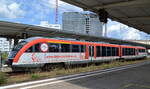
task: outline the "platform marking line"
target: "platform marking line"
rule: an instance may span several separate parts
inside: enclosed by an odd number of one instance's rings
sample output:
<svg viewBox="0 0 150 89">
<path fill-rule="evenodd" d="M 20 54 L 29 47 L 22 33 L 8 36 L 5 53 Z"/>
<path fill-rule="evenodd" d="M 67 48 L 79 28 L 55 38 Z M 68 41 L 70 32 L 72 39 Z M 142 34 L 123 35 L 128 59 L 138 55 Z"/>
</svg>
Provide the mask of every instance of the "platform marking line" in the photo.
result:
<svg viewBox="0 0 150 89">
<path fill-rule="evenodd" d="M 41 80 L 33 81 L 30 82 L 17 84 L 5 86 L 0 87 L 0 89 L 6 89 L 11 88 L 24 86 L 29 85 L 31 85 L 44 82 L 46 82 L 50 81 L 48 82 L 56 80 L 56 81 L 52 83 L 54 83 L 59 82 L 57 80 L 61 81 L 60 80 L 62 81 L 62 79 L 69 78 L 71 78 L 71 81 L 72 80 L 76 78 L 72 78 L 71 77 L 76 77 L 81 76 L 81 78 L 90 76 L 88 75 L 86 74 L 93 74 L 91 76 L 94 76 L 96 72 L 97 73 L 99 73 L 95 75 L 97 75 L 102 73 L 103 74 L 106 70 L 106 74 L 107 73 L 120 70 L 126 69 L 134 67 L 143 66 L 141 65 L 149 64 L 150 62 L 150 61 L 146 61 L 146 62 L 141 63 L 137 65 L 138 64 L 132 64 L 125 66 L 120 67 L 116 67 L 108 69 L 102 70 L 91 72 L 82 73 L 78 74 L 70 75 L 61 77 L 48 79 Z M 69 80 L 67 79 L 69 82 L 70 79 Z"/>
</svg>

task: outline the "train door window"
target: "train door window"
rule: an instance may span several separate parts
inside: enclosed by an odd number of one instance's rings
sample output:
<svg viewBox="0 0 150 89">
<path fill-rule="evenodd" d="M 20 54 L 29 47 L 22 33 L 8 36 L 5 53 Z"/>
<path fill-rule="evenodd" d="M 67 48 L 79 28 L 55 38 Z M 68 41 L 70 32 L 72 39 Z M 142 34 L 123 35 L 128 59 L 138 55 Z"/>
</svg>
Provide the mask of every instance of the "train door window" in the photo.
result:
<svg viewBox="0 0 150 89">
<path fill-rule="evenodd" d="M 106 47 L 104 46 L 102 46 L 102 56 L 106 56 L 107 52 L 106 54 Z"/>
<path fill-rule="evenodd" d="M 72 52 L 80 52 L 80 50 L 79 45 L 72 45 Z"/>
<path fill-rule="evenodd" d="M 70 44 L 61 44 L 61 52 L 70 52 Z"/>
<path fill-rule="evenodd" d="M 94 46 L 91 46 L 90 44 L 89 49 L 89 56 L 92 56 L 93 58 L 94 54 Z"/>
<path fill-rule="evenodd" d="M 101 47 L 100 46 L 96 46 L 96 56 L 99 57 L 101 56 Z"/>
<path fill-rule="evenodd" d="M 102 49 L 102 46 L 100 46 L 100 56 L 102 56 L 102 51 L 103 53 Z"/>
<path fill-rule="evenodd" d="M 85 45 L 81 45 L 81 52 L 85 52 Z"/>
</svg>

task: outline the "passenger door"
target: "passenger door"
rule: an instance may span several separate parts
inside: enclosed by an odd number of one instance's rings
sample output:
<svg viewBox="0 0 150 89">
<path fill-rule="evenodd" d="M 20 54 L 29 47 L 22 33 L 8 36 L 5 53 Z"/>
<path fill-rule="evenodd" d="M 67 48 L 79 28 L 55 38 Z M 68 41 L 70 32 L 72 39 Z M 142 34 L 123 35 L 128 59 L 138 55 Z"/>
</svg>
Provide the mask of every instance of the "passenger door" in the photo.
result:
<svg viewBox="0 0 150 89">
<path fill-rule="evenodd" d="M 89 45 L 89 59 L 92 60 L 94 59 L 94 46 L 93 45 Z"/>
</svg>

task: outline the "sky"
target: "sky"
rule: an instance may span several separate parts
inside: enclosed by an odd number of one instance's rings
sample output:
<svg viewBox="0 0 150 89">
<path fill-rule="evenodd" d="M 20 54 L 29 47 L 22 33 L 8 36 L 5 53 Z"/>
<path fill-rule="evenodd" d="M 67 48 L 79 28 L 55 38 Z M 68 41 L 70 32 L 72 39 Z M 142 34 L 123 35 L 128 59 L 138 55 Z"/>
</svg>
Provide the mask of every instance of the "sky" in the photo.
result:
<svg viewBox="0 0 150 89">
<path fill-rule="evenodd" d="M 55 0 L 0 0 L 0 21 L 6 21 L 20 23 L 33 25 L 37 25 L 39 26 L 41 21 L 47 21 L 51 24 L 54 24 L 55 22 Z M 138 40 L 149 39 L 150 37 L 150 36 L 143 32 L 141 32 L 131 27 L 129 27 L 120 23 L 113 21 L 109 20 L 108 24 L 107 25 L 107 37 L 115 38 L 119 39 L 132 40 Z M 61 24 L 62 24 L 62 16 L 63 12 L 83 12 L 83 9 L 80 8 L 66 3 L 61 1 L 58 1 L 59 5 L 58 10 L 58 23 Z"/>
</svg>

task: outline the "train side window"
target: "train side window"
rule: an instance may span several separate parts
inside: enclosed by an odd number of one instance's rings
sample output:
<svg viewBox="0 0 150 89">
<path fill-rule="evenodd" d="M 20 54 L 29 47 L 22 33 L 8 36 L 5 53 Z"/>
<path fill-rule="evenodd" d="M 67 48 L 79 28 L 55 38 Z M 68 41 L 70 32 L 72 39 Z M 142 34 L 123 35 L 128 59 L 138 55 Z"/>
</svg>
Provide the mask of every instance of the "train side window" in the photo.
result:
<svg viewBox="0 0 150 89">
<path fill-rule="evenodd" d="M 128 51 L 128 55 L 130 55 L 130 49 L 129 47 L 127 53 Z"/>
<path fill-rule="evenodd" d="M 134 55 L 136 55 L 136 49 L 134 47 Z"/>
<path fill-rule="evenodd" d="M 49 46 L 49 52 L 59 52 L 59 44 L 54 43 L 50 43 Z"/>
<path fill-rule="evenodd" d="M 133 55 L 133 48 L 130 48 L 130 55 Z"/>
<path fill-rule="evenodd" d="M 111 47 L 107 47 L 107 56 L 111 56 L 111 51 L 112 53 L 111 48 Z"/>
<path fill-rule="evenodd" d="M 126 50 L 127 49 L 123 48 L 123 56 L 127 55 L 126 54 Z"/>
<path fill-rule="evenodd" d="M 139 52 L 145 52 L 145 49 L 139 49 Z"/>
<path fill-rule="evenodd" d="M 101 47 L 100 46 L 96 46 L 96 56 L 99 57 L 101 56 Z"/>
<path fill-rule="evenodd" d="M 115 56 L 119 56 L 119 48 L 116 48 L 116 52 Z"/>
<path fill-rule="evenodd" d="M 40 44 L 38 43 L 39 44 L 35 44 L 34 47 L 34 52 L 40 52 Z"/>
<path fill-rule="evenodd" d="M 125 53 L 125 57 L 127 54 L 127 48 L 124 48 Z"/>
<path fill-rule="evenodd" d="M 80 52 L 80 50 L 79 45 L 72 45 L 72 52 Z"/>
<path fill-rule="evenodd" d="M 81 45 L 81 52 L 85 52 L 85 45 Z"/>
<path fill-rule="evenodd" d="M 106 47 L 104 46 L 102 46 L 102 56 L 106 56 L 107 52 L 106 54 Z"/>
<path fill-rule="evenodd" d="M 112 56 L 116 56 L 116 48 L 114 47 L 112 47 Z"/>
<path fill-rule="evenodd" d="M 139 52 L 142 52 L 140 51 L 142 50 L 138 49 Z"/>
<path fill-rule="evenodd" d="M 144 50 L 143 48 L 143 52 L 146 52 L 145 48 Z"/>
<path fill-rule="evenodd" d="M 61 44 L 61 52 L 70 52 L 70 44 Z"/>
<path fill-rule="evenodd" d="M 132 48 L 131 51 L 131 55 L 134 55 L 134 48 Z"/>
<path fill-rule="evenodd" d="M 27 52 L 33 52 L 33 46 L 32 46 L 25 51 Z"/>
</svg>

